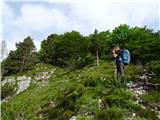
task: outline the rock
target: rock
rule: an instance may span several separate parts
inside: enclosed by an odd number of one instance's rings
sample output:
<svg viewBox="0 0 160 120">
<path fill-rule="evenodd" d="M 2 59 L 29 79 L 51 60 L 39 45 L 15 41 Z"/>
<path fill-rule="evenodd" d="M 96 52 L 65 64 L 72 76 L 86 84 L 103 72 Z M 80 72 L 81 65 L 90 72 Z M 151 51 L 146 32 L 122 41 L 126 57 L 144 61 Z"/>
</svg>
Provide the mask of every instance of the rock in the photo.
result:
<svg viewBox="0 0 160 120">
<path fill-rule="evenodd" d="M 43 119 L 41 118 L 43 118 L 43 114 L 41 114 L 43 113 L 39 114 L 39 118 Z"/>
<path fill-rule="evenodd" d="M 56 105 L 54 101 L 50 101 L 50 105 L 48 105 L 52 108 L 54 108 Z"/>
<path fill-rule="evenodd" d="M 142 91 L 135 91 L 136 94 L 141 95 L 142 95 Z"/>
<path fill-rule="evenodd" d="M 147 108 L 143 105 L 141 105 L 142 110 L 143 109 L 145 109 Z"/>
<path fill-rule="evenodd" d="M 28 77 L 24 75 L 25 76 L 19 76 L 17 77 L 17 81 L 22 81 L 27 79 Z"/>
<path fill-rule="evenodd" d="M 1 100 L 1 103 L 6 102 L 12 97 L 10 96 L 6 97 L 6 98 Z"/>
<path fill-rule="evenodd" d="M 15 94 L 20 94 L 18 93 L 22 92 L 27 89 L 30 85 L 31 81 L 31 77 L 23 76 L 19 76 L 18 78 L 17 76 L 18 88 L 17 93 Z"/>
<path fill-rule="evenodd" d="M 77 117 L 76 116 L 72 116 L 69 120 L 76 120 Z"/>
<path fill-rule="evenodd" d="M 101 99 L 99 99 L 98 102 L 98 108 L 101 109 L 104 107 Z"/>
<path fill-rule="evenodd" d="M 16 79 L 13 77 L 6 77 L 2 82 L 1 80 L 1 84 L 2 86 L 7 83 L 12 83 L 16 82 Z"/>
<path fill-rule="evenodd" d="M 160 120 L 160 112 L 157 116 Z"/>
<path fill-rule="evenodd" d="M 130 88 L 133 84 L 132 80 L 131 82 L 126 83 L 127 87 L 129 87 Z"/>
<path fill-rule="evenodd" d="M 144 74 L 144 75 L 138 77 L 143 80 L 147 79 L 147 75 Z"/>
<path fill-rule="evenodd" d="M 135 117 L 136 115 L 136 113 L 132 113 L 132 116 Z"/>
<path fill-rule="evenodd" d="M 2 101 L 2 102 L 6 102 L 12 97 L 22 92 L 27 89 L 30 85 L 31 81 L 31 77 L 28 77 L 24 75 L 22 76 L 18 76 L 16 80 L 14 77 L 6 77 L 2 84 L 3 85 L 7 83 L 12 83 L 16 85 L 18 85 L 14 88 L 16 92 L 14 95 L 10 96 L 9 96 Z"/>
</svg>

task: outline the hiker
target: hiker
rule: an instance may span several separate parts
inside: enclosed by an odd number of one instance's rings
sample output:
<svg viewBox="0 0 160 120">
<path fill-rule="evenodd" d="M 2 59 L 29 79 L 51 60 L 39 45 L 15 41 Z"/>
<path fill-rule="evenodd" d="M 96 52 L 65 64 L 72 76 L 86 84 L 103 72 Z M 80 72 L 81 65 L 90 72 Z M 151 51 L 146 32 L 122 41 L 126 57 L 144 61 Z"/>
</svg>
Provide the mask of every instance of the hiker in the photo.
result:
<svg viewBox="0 0 160 120">
<path fill-rule="evenodd" d="M 121 50 L 119 46 L 115 46 L 117 47 L 114 47 L 112 51 L 113 57 L 115 61 L 116 69 L 116 73 L 115 73 L 117 77 L 117 78 L 121 78 L 124 77 L 124 66 L 129 64 L 130 60 L 130 52 L 129 51 L 124 49 L 125 50 Z"/>
<path fill-rule="evenodd" d="M 120 78 L 124 76 L 124 65 L 122 61 L 121 54 L 121 50 L 119 46 L 117 46 L 113 48 L 112 53 L 115 63 L 116 67 L 116 73 L 115 73 L 117 78 Z"/>
</svg>

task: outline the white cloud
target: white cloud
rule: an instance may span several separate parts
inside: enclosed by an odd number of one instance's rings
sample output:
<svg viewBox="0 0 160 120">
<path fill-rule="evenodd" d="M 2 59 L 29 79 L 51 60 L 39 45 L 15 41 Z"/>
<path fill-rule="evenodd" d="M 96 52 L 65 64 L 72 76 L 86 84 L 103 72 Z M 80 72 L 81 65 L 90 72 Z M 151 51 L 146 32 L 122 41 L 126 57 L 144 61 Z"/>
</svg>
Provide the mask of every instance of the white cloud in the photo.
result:
<svg viewBox="0 0 160 120">
<path fill-rule="evenodd" d="M 0 2 L 0 26 L 2 26 L 2 6 L 2 2 Z M 0 41 L 2 41 L 2 27 L 0 29 Z M 1 47 L 1 46 L 0 45 L 0 47 Z"/>
<path fill-rule="evenodd" d="M 39 31 L 53 27 L 58 28 L 58 27 L 63 28 L 64 28 L 64 24 L 65 26 L 67 22 L 67 19 L 59 10 L 55 9 L 47 9 L 45 6 L 41 5 L 36 5 L 27 4 L 23 5 L 23 6 L 21 10 L 21 16 L 19 16 L 16 20 L 16 26 L 18 26 L 28 30 Z"/>
<path fill-rule="evenodd" d="M 8 47 L 10 49 L 15 49 L 15 45 L 14 44 L 19 41 L 22 41 L 26 36 L 31 35 L 31 37 L 36 35 L 33 34 L 39 34 L 40 37 L 37 38 L 45 39 L 40 35 L 40 33 L 42 33 L 51 29 L 54 29 L 59 30 L 59 29 L 63 30 L 63 29 L 65 30 L 68 25 L 67 17 L 65 17 L 65 15 L 57 9 L 49 9 L 45 6 L 40 4 L 41 5 L 29 4 L 25 4 L 21 7 L 20 11 L 20 15 L 18 17 L 13 11 L 7 4 L 4 4 L 4 15 L 5 17 L 3 33 L 4 31 L 4 38 L 7 39 Z M 37 41 L 36 43 L 38 43 L 36 46 L 39 48 L 39 44 Z M 35 37 L 34 39 L 36 39 Z"/>
<path fill-rule="evenodd" d="M 38 49 L 40 48 L 40 41 L 46 38 L 50 34 L 54 32 L 58 33 L 62 33 L 68 31 L 75 30 L 79 31 L 84 34 L 89 34 L 93 32 L 96 27 L 99 31 L 105 30 L 112 29 L 120 24 L 128 24 L 132 26 L 142 26 L 146 25 L 152 28 L 154 27 L 155 30 L 159 29 L 158 26 L 159 16 L 158 12 L 159 9 L 157 4 L 158 2 L 130 2 L 91 2 L 73 3 L 71 2 L 63 4 L 64 8 L 60 7 L 61 5 L 54 2 L 45 4 L 35 3 L 21 3 L 15 6 L 9 2 L 5 3 L 3 13 L 5 20 L 3 24 L 5 29 L 3 31 L 4 37 L 8 42 L 8 49 L 15 49 L 14 43 L 18 41 L 21 41 L 29 35 L 33 38 Z M 14 11 L 19 11 L 19 15 L 17 12 Z M 153 27 L 152 24 L 156 24 Z M 49 8 L 48 4 L 50 4 Z"/>
<path fill-rule="evenodd" d="M 83 21 L 90 24 L 93 28 L 98 28 L 101 30 L 112 29 L 116 26 L 120 24 L 124 24 L 125 23 L 131 25 L 143 26 L 155 21 L 158 21 L 158 8 L 157 3 L 139 3 L 133 2 L 132 4 L 129 2 L 121 3 L 116 3 L 108 2 L 110 3 L 105 2 L 95 3 L 94 2 L 91 4 L 92 3 L 73 4 L 73 13 L 72 13 L 78 21 Z M 85 28 L 85 26 L 87 24 L 83 24 Z"/>
</svg>

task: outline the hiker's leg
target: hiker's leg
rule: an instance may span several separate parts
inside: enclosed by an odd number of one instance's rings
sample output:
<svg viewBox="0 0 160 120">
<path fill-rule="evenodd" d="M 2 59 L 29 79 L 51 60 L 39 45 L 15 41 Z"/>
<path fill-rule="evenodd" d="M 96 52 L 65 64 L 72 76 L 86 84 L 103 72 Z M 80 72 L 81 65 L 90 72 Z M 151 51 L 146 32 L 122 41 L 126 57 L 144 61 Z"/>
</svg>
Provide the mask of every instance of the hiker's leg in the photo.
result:
<svg viewBox="0 0 160 120">
<path fill-rule="evenodd" d="M 117 73 L 117 79 L 119 79 L 121 75 L 121 71 L 120 62 L 118 61 L 116 61 Z"/>
<path fill-rule="evenodd" d="M 120 76 L 123 77 L 124 77 L 124 65 L 121 61 L 120 63 Z"/>
<path fill-rule="evenodd" d="M 118 61 L 117 64 L 117 77 L 118 79 L 122 79 L 122 78 L 124 75 L 124 66 L 122 62 Z"/>
</svg>

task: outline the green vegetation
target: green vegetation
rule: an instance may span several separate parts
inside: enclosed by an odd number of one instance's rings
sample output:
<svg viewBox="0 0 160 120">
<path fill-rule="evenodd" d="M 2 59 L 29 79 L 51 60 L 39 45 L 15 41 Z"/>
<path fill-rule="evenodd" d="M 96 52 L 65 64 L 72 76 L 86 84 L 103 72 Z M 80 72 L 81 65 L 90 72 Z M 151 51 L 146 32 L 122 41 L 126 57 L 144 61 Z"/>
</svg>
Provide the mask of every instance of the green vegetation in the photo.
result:
<svg viewBox="0 0 160 120">
<path fill-rule="evenodd" d="M 16 43 L 16 48 L 18 48 L 14 51 L 11 51 L 8 56 L 7 59 L 5 59 L 2 63 L 2 73 L 4 76 L 18 73 L 19 72 L 27 71 L 27 70 L 31 69 L 31 66 L 35 64 L 37 61 L 36 57 L 36 53 L 34 52 L 35 48 L 34 44 L 31 38 L 29 37 L 28 37 L 24 39 L 24 41 L 17 44 Z"/>
<path fill-rule="evenodd" d="M 146 102 L 156 104 L 160 104 L 160 91 L 152 91 L 150 92 L 146 95 L 143 96 L 143 98 Z"/>
<path fill-rule="evenodd" d="M 17 88 L 17 84 L 15 83 L 6 83 L 1 87 L 1 91 L 2 95 L 1 93 L 1 99 L 3 99 L 7 97 L 11 96 L 16 93 Z"/>
<path fill-rule="evenodd" d="M 128 113 L 130 114 L 134 112 L 143 118 L 149 119 L 156 118 L 156 113 L 151 116 L 152 113 L 140 107 L 140 105 L 136 104 L 135 100 L 132 93 L 127 90 L 122 81 L 118 81 L 111 77 L 111 71 L 113 71 L 112 62 L 100 61 L 100 64 L 97 68 L 96 63 L 87 66 L 82 69 L 72 70 L 68 68 L 62 68 L 50 65 L 42 64 L 35 65 L 32 70 L 24 73 L 26 75 L 32 76 L 39 72 L 56 69 L 55 73 L 51 76 L 47 85 L 43 86 L 38 86 L 33 83 L 31 85 L 27 90 L 20 94 L 10 99 L 8 103 L 2 103 L 2 120 L 7 120 L 19 118 L 20 119 L 26 118 L 27 119 L 37 120 L 48 119 L 52 119 L 54 118 L 60 120 L 62 119 L 67 120 L 73 116 L 77 116 L 77 119 L 83 120 L 97 120 L 102 119 L 100 120 L 118 119 L 116 118 L 122 119 L 126 118 Z M 93 74 L 100 70 L 100 69 L 105 71 L 100 74 Z M 92 72 L 91 70 L 94 66 L 94 70 Z M 106 68 L 110 68 L 110 70 L 105 69 Z M 149 113 L 150 115 L 146 115 Z"/>
<path fill-rule="evenodd" d="M 137 120 L 158 120 L 157 113 L 151 110 L 152 106 L 159 104 L 159 91 L 151 87 L 148 93 L 142 96 L 142 99 L 150 106 L 144 109 L 143 105 L 137 104 L 135 96 L 127 87 L 126 82 L 130 81 L 137 82 L 141 79 L 136 77 L 142 75 L 143 75 L 146 68 L 145 73 L 154 73 L 155 75 L 148 79 L 148 82 L 155 84 L 159 84 L 159 63 L 160 55 L 159 57 L 160 45 L 159 37 L 160 39 L 159 31 L 155 32 L 145 27 L 141 28 L 124 25 L 117 26 L 112 32 L 108 31 L 97 32 L 99 31 L 95 29 L 94 33 L 87 36 L 83 36 L 78 31 L 67 32 L 63 34 L 52 34 L 47 37 L 47 39 L 42 41 L 40 52 L 35 52 L 35 47 L 31 38 L 27 37 L 23 42 L 16 44 L 17 49 L 10 52 L 8 57 L 2 62 L 2 68 L 3 78 L 8 77 L 28 76 L 32 78 L 31 83 L 28 89 L 13 97 L 7 102 L 2 103 L 1 107 L 2 109 L 2 120 L 26 119 L 29 120 L 67 120 L 75 116 L 79 120 L 123 120 L 132 117 Z M 131 53 L 131 64 L 125 67 L 125 76 L 120 80 L 115 79 L 115 69 L 114 63 L 111 59 L 111 49 L 117 44 L 122 48 L 128 49 Z M 6 98 L 7 96 L 11 96 L 16 92 L 15 85 L 6 83 L 2 88 L 2 98 Z M 44 77 L 42 72 L 50 76 L 46 79 L 46 84 L 36 84 L 36 82 L 43 82 Z M 35 77 L 40 77 L 39 81 L 36 80 Z"/>
</svg>

